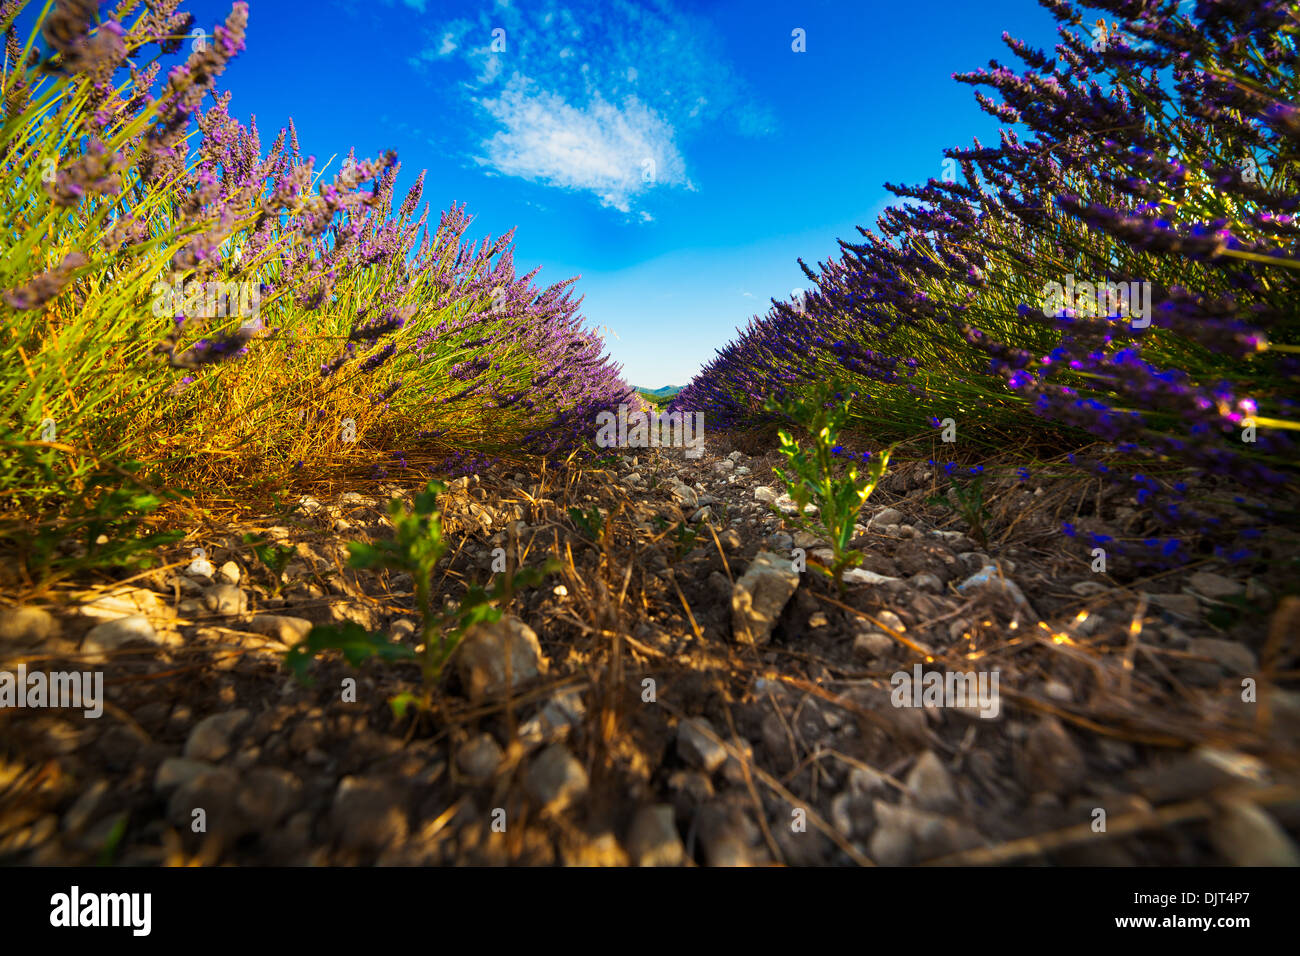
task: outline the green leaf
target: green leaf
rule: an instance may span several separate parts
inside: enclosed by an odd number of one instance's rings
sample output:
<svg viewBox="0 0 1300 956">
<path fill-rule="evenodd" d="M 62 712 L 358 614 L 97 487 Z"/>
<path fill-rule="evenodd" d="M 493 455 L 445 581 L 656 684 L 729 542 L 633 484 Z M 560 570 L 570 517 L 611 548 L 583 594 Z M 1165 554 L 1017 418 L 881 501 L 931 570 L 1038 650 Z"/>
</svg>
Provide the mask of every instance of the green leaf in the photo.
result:
<svg viewBox="0 0 1300 956">
<path fill-rule="evenodd" d="M 395 721 L 400 721 L 404 718 L 409 707 L 413 705 L 419 706 L 419 699 L 413 694 L 409 692 L 402 692 L 389 699 L 389 704 L 394 716 Z"/>
<path fill-rule="evenodd" d="M 299 680 L 305 682 L 308 668 L 316 655 L 326 650 L 340 650 L 349 664 L 356 666 L 373 657 L 388 662 L 416 657 L 414 650 L 407 645 L 390 642 L 385 634 L 369 632 L 356 622 L 347 622 L 339 626 L 317 626 L 312 628 L 305 640 L 291 648 L 285 655 L 285 662 Z"/>
</svg>

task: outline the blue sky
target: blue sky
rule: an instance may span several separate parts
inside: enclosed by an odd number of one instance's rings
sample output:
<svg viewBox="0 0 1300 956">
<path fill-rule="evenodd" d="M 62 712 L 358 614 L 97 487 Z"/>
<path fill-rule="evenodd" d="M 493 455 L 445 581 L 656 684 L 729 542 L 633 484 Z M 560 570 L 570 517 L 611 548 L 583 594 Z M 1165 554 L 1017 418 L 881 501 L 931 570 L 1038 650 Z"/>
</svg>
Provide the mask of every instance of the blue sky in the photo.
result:
<svg viewBox="0 0 1300 956">
<path fill-rule="evenodd" d="M 997 124 L 977 110 L 970 87 L 954 83 L 950 73 L 1014 59 L 999 39 L 1002 30 L 1044 46 L 1054 43 L 1053 20 L 1032 0 L 953 0 L 938 3 L 820 2 L 625 2 L 621 0 L 523 0 L 447 3 L 430 0 L 252 0 L 248 48 L 221 78 L 236 116 L 256 115 L 265 142 L 292 115 L 304 150 L 336 165 L 352 145 L 365 157 L 396 147 L 403 162 L 398 197 L 421 169 L 428 169 L 424 196 L 439 210 L 454 201 L 468 203 L 472 238 L 516 228 L 516 265 L 523 271 L 540 264 L 542 284 L 577 275 L 588 325 L 602 329 L 629 382 L 648 387 L 684 383 L 748 320 L 805 283 L 795 257 L 814 263 L 835 253 L 835 238 L 857 239 L 856 225 L 870 226 L 889 200 L 883 181 L 915 183 L 941 174 L 942 147 L 995 141 Z M 209 29 L 229 5 L 204 0 L 184 4 Z M 806 52 L 793 51 L 795 29 L 804 30 Z"/>
</svg>

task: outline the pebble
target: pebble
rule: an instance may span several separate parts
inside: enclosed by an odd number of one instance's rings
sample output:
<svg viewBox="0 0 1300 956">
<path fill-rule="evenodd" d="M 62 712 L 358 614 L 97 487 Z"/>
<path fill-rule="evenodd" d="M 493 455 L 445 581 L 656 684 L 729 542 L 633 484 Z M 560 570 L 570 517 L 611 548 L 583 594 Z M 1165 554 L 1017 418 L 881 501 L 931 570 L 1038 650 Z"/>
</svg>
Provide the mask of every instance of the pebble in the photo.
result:
<svg viewBox="0 0 1300 956">
<path fill-rule="evenodd" d="M 241 578 L 242 573 L 240 567 L 233 561 L 226 561 L 217 572 L 218 578 L 225 583 L 232 585 L 238 584 Z"/>
<path fill-rule="evenodd" d="M 240 728 L 248 718 L 249 712 L 243 708 L 225 713 L 210 715 L 195 725 L 188 738 L 184 750 L 184 757 L 191 760 L 215 763 L 227 755 L 231 749 L 231 738 L 234 732 Z"/>
<path fill-rule="evenodd" d="M 506 616 L 495 622 L 484 622 L 472 626 L 466 634 L 456 656 L 456 668 L 464 688 L 472 701 L 497 696 L 522 683 L 547 672 L 548 665 L 535 632 L 516 617 Z M 510 663 L 510 679 L 507 681 L 507 658 Z"/>
<path fill-rule="evenodd" d="M 563 739 L 580 723 L 585 715 L 585 706 L 579 691 L 570 691 L 556 696 L 546 703 L 540 711 L 518 728 L 519 739 L 527 744 L 548 743 Z"/>
<path fill-rule="evenodd" d="M 188 833 L 195 818 L 194 810 L 203 809 L 207 835 L 225 842 L 231 842 L 247 832 L 247 824 L 237 805 L 237 796 L 240 783 L 238 774 L 228 767 L 216 767 L 188 780 L 176 789 L 168 803 L 167 818 L 172 825 Z"/>
<path fill-rule="evenodd" d="M 235 616 L 244 613 L 247 609 L 247 598 L 242 590 L 231 584 L 216 584 L 205 589 L 203 597 L 204 603 L 208 610 L 224 616 Z"/>
<path fill-rule="evenodd" d="M 825 542 L 817 536 L 808 532 L 802 531 L 797 531 L 793 537 L 793 542 L 794 546 L 806 549 L 820 548 L 825 546 Z"/>
<path fill-rule="evenodd" d="M 1004 574 L 1012 569 L 1004 563 L 1004 569 L 1000 572 L 997 565 L 987 564 L 977 572 L 958 585 L 958 591 L 963 592 L 974 589 L 987 589 L 1007 594 L 1019 605 L 1030 609 L 1029 602 L 1017 584 Z"/>
<path fill-rule="evenodd" d="M 744 786 L 746 782 L 746 768 L 751 768 L 749 772 L 752 779 L 753 753 L 752 743 L 741 737 L 734 736 L 729 740 L 730 748 L 742 756 L 737 758 L 730 750 L 723 765 L 722 774 L 725 780 L 736 786 Z"/>
<path fill-rule="evenodd" d="M 874 615 L 880 623 L 893 630 L 901 633 L 906 631 L 906 625 L 895 613 L 889 610 L 881 610 Z"/>
<path fill-rule="evenodd" d="M 1043 689 L 1046 696 L 1055 700 L 1063 702 L 1070 702 L 1073 698 L 1073 693 L 1070 687 L 1059 681 L 1050 679 L 1044 683 Z"/>
<path fill-rule="evenodd" d="M 1233 641 L 1214 638 L 1196 638 L 1189 641 L 1187 649 L 1190 654 L 1211 657 L 1227 674 L 1246 676 L 1254 675 L 1257 670 L 1257 658 L 1253 651 L 1240 643 Z"/>
<path fill-rule="evenodd" d="M 856 656 L 870 660 L 888 655 L 895 650 L 895 643 L 893 639 L 884 633 L 873 631 L 859 632 L 854 638 L 853 651 Z"/>
<path fill-rule="evenodd" d="M 700 842 L 703 848 L 706 862 L 710 867 L 745 867 L 752 866 L 754 862 L 749 846 L 739 825 L 729 820 L 719 820 L 711 825 L 700 824 L 699 829 Z M 705 808 L 705 812 L 716 809 L 711 806 Z M 701 818 L 706 815 L 702 811 Z"/>
<path fill-rule="evenodd" d="M 1247 786 L 1258 787 L 1270 782 L 1271 777 L 1266 765 L 1257 757 L 1241 752 L 1203 746 L 1194 749 L 1191 753 L 1178 756 L 1173 759 L 1137 768 L 1129 772 L 1128 777 L 1139 793 L 1154 803 L 1166 803 L 1198 796 L 1215 789 Z"/>
<path fill-rule="evenodd" d="M 705 718 L 684 718 L 678 725 L 676 744 L 678 754 L 689 764 L 710 774 L 716 771 L 727 760 L 728 752 L 722 744 L 706 734 L 706 730 L 716 735 L 716 731 Z"/>
<path fill-rule="evenodd" d="M 1058 792 L 1075 790 L 1082 782 L 1086 771 L 1084 758 L 1073 738 L 1058 718 L 1048 716 L 1039 721 L 1028 734 L 1018 754 L 1018 767 L 1022 784 L 1031 792 L 1045 791 Z"/>
<path fill-rule="evenodd" d="M 156 593 L 147 589 L 134 587 L 123 587 L 98 597 L 91 601 L 78 607 L 78 614 L 102 620 L 113 620 L 131 616 L 143 615 L 153 620 L 160 620 L 171 616 L 170 610 Z"/>
<path fill-rule="evenodd" d="M 146 617 L 139 615 L 134 615 L 104 622 L 92 628 L 85 636 L 82 646 L 83 653 L 97 656 L 132 642 L 144 642 L 152 644 L 159 644 L 163 643 L 154 627 Z"/>
<path fill-rule="evenodd" d="M 212 764 L 203 761 L 180 757 L 168 757 L 160 763 L 154 777 L 154 790 L 162 795 L 195 779 L 208 771 L 215 769 Z"/>
<path fill-rule="evenodd" d="M 905 781 L 911 799 L 914 804 L 924 810 L 943 813 L 956 809 L 958 800 L 951 775 L 937 756 L 931 751 L 926 750 L 917 761 Z"/>
<path fill-rule="evenodd" d="M 299 804 L 303 788 L 301 780 L 294 773 L 279 767 L 258 767 L 250 770 L 244 777 L 236 798 L 237 807 L 247 822 L 251 830 L 265 833 L 275 827 Z"/>
<path fill-rule="evenodd" d="M 392 786 L 382 781 L 348 775 L 339 783 L 331 809 L 331 822 L 339 844 L 346 849 L 363 850 L 376 850 L 404 840 L 408 831 L 408 820 L 397 793 Z"/>
<path fill-rule="evenodd" d="M 697 770 L 687 769 L 679 769 L 670 773 L 668 780 L 669 789 L 679 796 L 680 807 L 696 807 L 713 798 L 715 791 L 709 776 Z"/>
<path fill-rule="evenodd" d="M 491 734 L 484 732 L 472 738 L 461 746 L 457 754 L 457 766 L 467 776 L 477 782 L 489 780 L 494 776 L 505 754 Z"/>
<path fill-rule="evenodd" d="M 587 793 L 588 777 L 582 765 L 563 744 L 556 743 L 546 748 L 533 759 L 528 768 L 525 786 L 544 814 L 560 812 Z"/>
<path fill-rule="evenodd" d="M 779 510 L 788 515 L 794 515 L 797 511 L 797 505 L 793 498 L 787 494 L 781 494 L 773 503 Z M 818 512 L 818 507 L 810 503 L 804 506 L 804 514 L 809 515 L 816 515 Z"/>
<path fill-rule="evenodd" d="M 248 625 L 250 631 L 273 639 L 286 646 L 294 646 L 306 638 L 313 626 L 312 622 L 297 617 L 278 615 L 254 615 Z"/>
<path fill-rule="evenodd" d="M 870 529 L 874 526 L 884 526 L 901 524 L 904 520 L 904 515 L 897 509 L 890 507 L 886 507 L 871 517 L 867 524 L 867 528 Z"/>
<path fill-rule="evenodd" d="M 630 826 L 627 842 L 628 852 L 633 865 L 647 867 L 669 867 L 682 865 L 685 857 L 684 848 L 675 824 L 673 807 L 665 803 L 642 807 L 635 815 Z"/>
<path fill-rule="evenodd" d="M 880 865 L 894 866 L 923 861 L 974 847 L 982 842 L 978 833 L 958 822 L 905 805 L 892 805 L 877 798 L 872 805 L 877 823 L 869 844 L 870 855 Z"/>
<path fill-rule="evenodd" d="M 417 636 L 421 630 L 420 622 L 412 618 L 397 618 L 391 622 L 389 633 L 391 639 L 395 641 L 409 640 Z"/>
<path fill-rule="evenodd" d="M 770 552 L 760 550 L 737 582 L 732 593 L 732 614 L 733 636 L 737 642 L 759 644 L 767 642 L 782 610 L 798 588 L 799 574 L 792 569 L 790 561 Z"/>
<path fill-rule="evenodd" d="M 1219 600 L 1243 594 L 1245 588 L 1244 584 L 1215 573 L 1203 571 L 1191 574 L 1187 582 L 1201 596 L 1214 600 Z"/>
<path fill-rule="evenodd" d="M 728 528 L 718 534 L 719 542 L 722 544 L 725 550 L 734 552 L 740 549 L 743 543 L 739 533 L 733 528 Z"/>
<path fill-rule="evenodd" d="M 672 495 L 683 505 L 687 507 L 695 507 L 698 503 L 698 496 L 695 490 L 684 484 L 680 484 L 672 489 Z"/>
<path fill-rule="evenodd" d="M 1189 621 L 1195 621 L 1199 617 L 1200 609 L 1196 597 L 1188 594 L 1147 594 L 1150 603 L 1176 616 Z"/>
<path fill-rule="evenodd" d="M 853 767 L 849 774 L 848 783 L 849 793 L 856 797 L 869 796 L 884 789 L 886 785 L 885 779 L 881 774 L 864 767 Z"/>
<path fill-rule="evenodd" d="M 1245 867 L 1300 867 L 1300 851 L 1285 830 L 1264 809 L 1247 800 L 1227 800 L 1222 803 L 1218 812 L 1210 821 L 1208 832 L 1212 844 L 1230 865 Z"/>
<path fill-rule="evenodd" d="M 0 610 L 0 641 L 26 646 L 38 644 L 47 639 L 58 635 L 60 631 L 59 622 L 47 611 L 39 607 L 22 606 Z"/>
<path fill-rule="evenodd" d="M 844 571 L 842 578 L 843 582 L 847 584 L 878 585 L 901 582 L 900 578 L 880 574 L 860 568 L 851 568 Z"/>
</svg>

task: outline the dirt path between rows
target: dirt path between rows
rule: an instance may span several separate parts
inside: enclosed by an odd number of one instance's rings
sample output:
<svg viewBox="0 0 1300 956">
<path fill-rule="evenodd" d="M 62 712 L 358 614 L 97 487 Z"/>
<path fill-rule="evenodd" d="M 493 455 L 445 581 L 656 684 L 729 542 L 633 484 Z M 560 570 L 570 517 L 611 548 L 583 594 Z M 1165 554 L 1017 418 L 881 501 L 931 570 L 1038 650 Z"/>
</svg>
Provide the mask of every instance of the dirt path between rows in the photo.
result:
<svg viewBox="0 0 1300 956">
<path fill-rule="evenodd" d="M 868 557 L 842 595 L 812 569 L 821 541 L 783 528 L 770 453 L 757 456 L 714 435 L 696 460 L 669 448 L 623 456 L 612 469 L 526 474 L 508 469 L 458 481 L 443 503 L 452 556 L 436 577 L 439 596 L 457 601 L 471 582 L 486 582 L 501 547 L 513 565 L 558 556 L 564 570 L 517 598 L 506 620 L 469 637 L 426 711 L 395 716 L 389 699 L 420 686 L 415 663 L 349 665 L 332 651 L 316 661 L 311 687 L 294 681 L 281 659 L 312 623 L 353 621 L 407 643 L 418 640 L 410 576 L 349 570 L 345 542 L 387 535 L 386 498 L 415 486 L 383 481 L 312 493 L 288 518 L 251 515 L 193 532 L 168 555 L 169 566 L 125 582 L 77 581 L 39 609 L 0 611 L 0 672 L 102 671 L 107 699 L 102 717 L 35 707 L 0 709 L 0 863 L 437 864 L 892 865 L 928 862 L 1133 865 L 1295 862 L 1300 809 L 1297 607 L 1279 581 L 1207 565 L 1127 583 L 1091 571 L 1060 533 L 1060 513 L 1078 489 L 1009 482 L 993 495 L 1002 520 L 981 548 L 951 510 L 929 501 L 937 479 L 921 461 L 896 466 L 864 510 L 855 542 Z M 296 549 L 279 588 L 241 539 L 257 533 Z M 1123 525 L 1125 502 L 1098 493 L 1090 521 Z M 600 509 L 602 535 L 574 521 L 569 508 Z M 191 548 L 203 546 L 209 575 L 191 569 Z M 1277 555 L 1295 554 L 1296 541 L 1278 537 Z"/>
</svg>

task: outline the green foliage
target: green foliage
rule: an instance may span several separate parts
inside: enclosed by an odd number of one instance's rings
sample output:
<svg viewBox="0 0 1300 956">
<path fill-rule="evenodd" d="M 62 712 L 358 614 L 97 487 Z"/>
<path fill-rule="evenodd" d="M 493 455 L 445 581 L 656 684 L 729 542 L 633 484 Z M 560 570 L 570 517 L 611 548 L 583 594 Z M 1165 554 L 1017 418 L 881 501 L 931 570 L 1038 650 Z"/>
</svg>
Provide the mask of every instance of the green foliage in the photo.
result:
<svg viewBox="0 0 1300 956">
<path fill-rule="evenodd" d="M 987 546 L 985 523 L 991 516 L 984 500 L 984 476 L 982 472 L 972 477 L 964 477 L 954 474 L 951 479 L 950 487 L 952 495 L 956 502 L 955 509 L 967 523 L 971 530 L 972 535 L 983 548 Z M 953 507 L 946 497 L 936 495 L 929 498 L 928 502 L 947 507 Z"/>
<path fill-rule="evenodd" d="M 430 481 L 425 489 L 415 494 L 412 509 L 408 510 L 400 499 L 394 498 L 389 502 L 389 516 L 394 528 L 393 538 L 370 544 L 350 542 L 348 546 L 350 554 L 349 564 L 352 568 L 410 572 L 415 581 L 416 609 L 427 621 L 432 615 L 430 604 L 430 579 L 438 561 L 444 554 L 447 546 L 443 536 L 440 513 L 437 507 L 437 496 L 446 492 L 446 486 L 436 481 Z"/>
<path fill-rule="evenodd" d="M 796 513 L 789 520 L 810 533 L 827 536 L 833 553 L 832 567 L 824 569 L 841 588 L 844 570 L 861 562 L 862 555 L 849 547 L 858 513 L 884 475 L 893 448 L 874 454 L 863 455 L 866 471 L 860 473 L 858 461 L 844 456 L 838 437 L 849 418 L 848 402 L 830 385 L 822 384 L 809 393 L 780 401 L 767 399 L 767 411 L 781 414 L 803 428 L 811 437 L 810 446 L 803 448 L 788 430 L 779 431 L 781 452 L 791 473 L 774 468 L 796 506 Z M 817 520 L 810 520 L 805 514 L 805 507 L 811 503 L 818 507 Z"/>
<path fill-rule="evenodd" d="M 419 700 L 416 695 L 410 692 L 402 692 L 389 699 L 389 704 L 394 716 L 394 720 L 400 722 L 405 716 L 410 707 L 419 705 Z"/>
<path fill-rule="evenodd" d="M 422 617 L 421 643 L 425 646 L 421 663 L 427 689 L 434 683 L 465 633 L 476 623 L 497 621 L 518 588 L 534 587 L 560 566 L 552 559 L 539 566 L 499 574 L 488 590 L 473 584 L 462 601 L 435 612 L 432 603 L 432 578 L 438 562 L 447 550 L 436 497 L 447 490 L 441 482 L 433 481 L 414 496 L 412 509 L 407 509 L 400 499 L 391 499 L 388 510 L 394 529 L 393 538 L 372 544 L 349 542 L 349 565 L 356 569 L 386 570 L 409 573 L 414 581 L 416 610 Z M 314 627 L 303 644 L 291 649 L 285 661 L 301 679 L 310 660 L 323 649 L 342 650 L 346 659 L 354 665 L 373 656 L 385 661 L 414 658 L 416 653 L 408 646 L 390 643 L 384 635 L 368 633 L 357 624 L 341 627 Z M 399 718 L 414 698 L 401 694 L 389 702 Z"/>
<path fill-rule="evenodd" d="M 101 866 L 108 866 L 112 864 L 127 829 L 129 817 L 127 813 L 121 813 L 114 822 L 101 847 L 97 856 L 96 865 Z"/>
<path fill-rule="evenodd" d="M 145 518 L 158 509 L 166 498 L 177 499 L 189 496 L 188 490 L 155 491 L 137 476 L 143 466 L 138 462 L 127 462 L 114 471 L 91 473 L 80 491 L 68 490 L 60 508 L 42 522 L 15 520 L 0 526 L 0 538 L 21 554 L 26 575 L 33 583 L 47 584 L 87 570 L 111 568 L 134 570 L 154 566 L 154 550 L 183 538 L 183 531 L 143 532 Z M 76 549 L 70 554 L 60 553 L 64 542 L 72 542 Z"/>
<path fill-rule="evenodd" d="M 243 543 L 252 546 L 252 552 L 269 572 L 272 580 L 273 593 L 279 595 L 283 583 L 282 574 L 289 561 L 296 553 L 295 548 L 273 544 L 263 537 L 252 533 L 247 533 L 242 536 Z"/>
<path fill-rule="evenodd" d="M 675 530 L 674 545 L 674 557 L 679 560 L 687 554 L 695 545 L 698 535 L 685 521 L 678 523 Z"/>
<path fill-rule="evenodd" d="M 600 542 L 604 527 L 604 519 L 598 508 L 594 506 L 585 512 L 578 507 L 570 507 L 568 511 L 570 518 L 579 529 L 592 541 Z"/>
<path fill-rule="evenodd" d="M 673 552 L 673 560 L 679 560 L 687 554 L 694 546 L 698 537 L 697 532 L 690 527 L 688 523 L 682 521 L 674 524 L 672 532 Z M 663 533 L 669 528 L 669 522 L 661 517 L 655 517 L 653 523 L 658 532 Z"/>
<path fill-rule="evenodd" d="M 316 655 L 325 650 L 340 650 L 349 664 L 357 666 L 372 658 L 384 661 L 391 661 L 415 658 L 415 653 L 413 649 L 405 645 L 389 641 L 384 635 L 370 632 L 356 622 L 347 622 L 340 626 L 315 626 L 303 641 L 290 649 L 285 656 L 285 663 L 302 683 L 312 683 L 307 671 Z"/>
<path fill-rule="evenodd" d="M 550 574 L 557 572 L 560 568 L 559 561 L 549 559 L 540 566 L 523 568 L 512 572 L 502 573 L 487 591 L 477 585 L 473 585 L 464 599 L 456 606 L 450 608 L 432 622 L 432 628 L 427 625 L 425 631 L 426 655 L 426 673 L 435 678 L 469 628 L 480 622 L 494 622 L 502 616 L 501 607 L 508 604 L 517 590 L 537 586 Z M 436 634 L 438 642 L 436 650 L 430 640 L 430 634 Z"/>
</svg>

